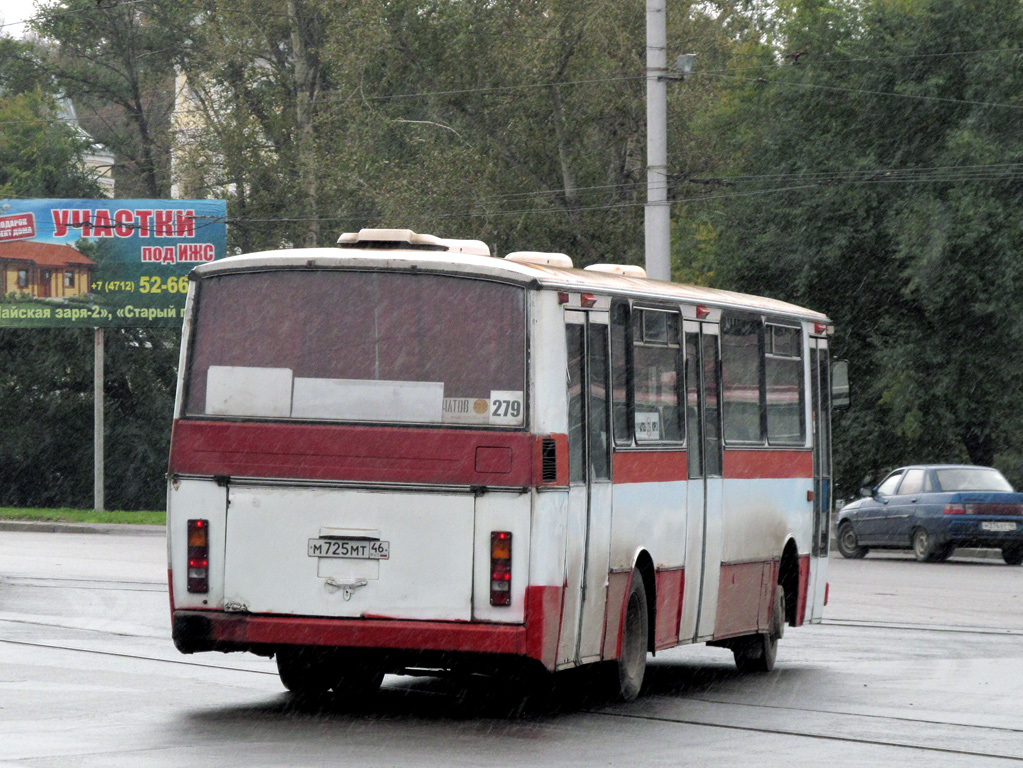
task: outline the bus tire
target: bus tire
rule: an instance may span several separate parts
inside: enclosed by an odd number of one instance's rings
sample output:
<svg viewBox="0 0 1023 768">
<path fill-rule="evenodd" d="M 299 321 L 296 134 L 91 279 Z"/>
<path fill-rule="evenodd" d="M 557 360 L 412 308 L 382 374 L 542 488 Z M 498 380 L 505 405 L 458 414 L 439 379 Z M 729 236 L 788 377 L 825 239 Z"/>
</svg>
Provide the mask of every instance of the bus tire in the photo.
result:
<svg viewBox="0 0 1023 768">
<path fill-rule="evenodd" d="M 740 638 L 732 647 L 735 662 L 739 671 L 745 673 L 767 673 L 773 670 L 776 662 L 778 642 L 784 635 L 785 613 L 786 604 L 783 587 L 779 584 L 776 589 L 776 594 L 770 629 L 767 633 L 759 633 L 747 638 Z"/>
<path fill-rule="evenodd" d="M 282 683 L 287 690 L 296 695 L 311 697 L 325 694 L 331 687 L 333 680 L 333 660 L 330 650 L 310 647 L 289 647 L 278 648 L 276 655 L 278 673 Z"/>
<path fill-rule="evenodd" d="M 365 697 L 373 694 L 380 688 L 384 675 L 383 669 L 371 660 L 360 656 L 339 655 L 334 664 L 334 673 L 332 678 L 331 687 L 334 693 L 343 698 L 352 697 Z"/>
<path fill-rule="evenodd" d="M 639 695 L 645 674 L 649 639 L 649 609 L 644 581 L 641 572 L 634 570 L 631 577 L 622 630 L 621 653 L 616 663 L 617 670 L 618 696 L 622 701 L 634 701 Z"/>
</svg>

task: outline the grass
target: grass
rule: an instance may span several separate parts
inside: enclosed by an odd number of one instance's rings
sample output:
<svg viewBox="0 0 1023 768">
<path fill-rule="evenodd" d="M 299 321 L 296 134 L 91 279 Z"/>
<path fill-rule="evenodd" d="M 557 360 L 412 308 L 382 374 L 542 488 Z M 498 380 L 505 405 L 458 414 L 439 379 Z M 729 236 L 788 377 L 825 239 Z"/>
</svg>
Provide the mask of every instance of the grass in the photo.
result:
<svg viewBox="0 0 1023 768">
<path fill-rule="evenodd" d="M 99 512 L 89 509 L 55 508 L 8 508 L 0 507 L 0 520 L 83 523 L 166 525 L 166 513 L 162 511 L 107 511 Z"/>
</svg>

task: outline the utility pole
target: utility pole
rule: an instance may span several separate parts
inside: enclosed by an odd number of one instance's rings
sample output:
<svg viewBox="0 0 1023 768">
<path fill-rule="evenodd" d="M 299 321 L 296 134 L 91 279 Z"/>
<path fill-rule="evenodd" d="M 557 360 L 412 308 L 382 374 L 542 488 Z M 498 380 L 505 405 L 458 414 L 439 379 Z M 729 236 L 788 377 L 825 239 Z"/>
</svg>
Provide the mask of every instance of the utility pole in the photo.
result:
<svg viewBox="0 0 1023 768">
<path fill-rule="evenodd" d="M 104 448 L 104 348 L 104 328 L 94 328 L 94 510 L 101 513 L 105 509 Z"/>
<path fill-rule="evenodd" d="M 644 209 L 645 239 L 645 269 L 650 279 L 671 280 L 670 256 L 670 210 L 668 202 L 666 99 L 667 80 L 666 25 L 666 0 L 647 0 L 646 11 L 647 117 L 647 202 Z"/>
</svg>

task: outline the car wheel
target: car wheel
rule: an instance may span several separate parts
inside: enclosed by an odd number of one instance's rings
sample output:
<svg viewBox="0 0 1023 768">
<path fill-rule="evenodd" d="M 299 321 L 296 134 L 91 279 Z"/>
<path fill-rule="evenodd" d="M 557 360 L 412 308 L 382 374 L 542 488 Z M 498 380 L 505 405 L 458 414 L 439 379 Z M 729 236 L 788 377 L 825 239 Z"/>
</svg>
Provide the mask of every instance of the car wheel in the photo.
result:
<svg viewBox="0 0 1023 768">
<path fill-rule="evenodd" d="M 914 554 L 917 560 L 921 562 L 936 562 L 947 559 L 951 553 L 951 549 L 937 546 L 933 536 L 924 527 L 919 527 L 914 530 L 912 538 L 912 546 Z"/>
<path fill-rule="evenodd" d="M 1002 556 L 1007 565 L 1020 565 L 1023 561 L 1023 546 L 1017 545 L 1010 545 L 1002 548 Z"/>
<path fill-rule="evenodd" d="M 837 539 L 838 548 L 843 557 L 851 559 L 856 559 L 864 557 L 869 551 L 869 549 L 858 545 L 855 531 L 851 523 L 843 522 L 839 527 Z"/>
<path fill-rule="evenodd" d="M 636 700 L 640 692 L 645 674 L 647 657 L 649 633 L 648 606 L 644 582 L 639 570 L 633 570 L 626 608 L 622 636 L 621 655 L 616 661 L 619 698 L 624 701 Z"/>
</svg>

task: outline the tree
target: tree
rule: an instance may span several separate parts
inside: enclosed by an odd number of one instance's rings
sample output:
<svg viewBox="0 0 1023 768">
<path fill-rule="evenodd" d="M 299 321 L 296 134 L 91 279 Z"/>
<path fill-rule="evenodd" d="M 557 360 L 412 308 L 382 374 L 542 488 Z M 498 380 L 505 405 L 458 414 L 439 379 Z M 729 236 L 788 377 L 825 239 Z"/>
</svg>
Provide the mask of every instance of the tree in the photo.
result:
<svg viewBox="0 0 1023 768">
<path fill-rule="evenodd" d="M 79 329 L 0 329 L 0 506 L 88 506 L 92 503 L 93 383 L 92 331 Z M 171 420 L 179 332 L 165 329 L 114 329 L 106 333 L 107 499 L 114 508 L 161 508 L 165 495 L 163 480 Z M 82 159 L 92 143 L 65 121 L 57 119 L 56 103 L 41 90 L 46 79 L 17 72 L 7 61 L 0 69 L 9 76 L 3 80 L 4 99 L 0 99 L 0 198 L 99 198 L 100 187 Z M 79 242 L 75 247 L 98 256 L 96 245 Z"/>
<path fill-rule="evenodd" d="M 836 459 L 841 491 L 849 492 L 886 466 L 913 461 L 967 460 L 980 464 L 1002 463 L 1019 483 L 1023 446 L 1018 372 L 1023 364 L 1023 328 L 1017 311 L 1023 299 L 1018 253 L 1023 240 L 1023 226 L 1016 215 L 1023 193 L 1017 130 L 1023 74 L 1006 64 L 1023 39 L 1023 7 L 964 0 L 870 0 L 861 4 L 798 0 L 780 6 L 780 40 L 761 69 L 735 74 L 733 91 L 706 122 L 721 138 L 722 172 L 736 185 L 714 213 L 720 259 L 715 277 L 721 285 L 785 298 L 827 312 L 836 323 L 835 353 L 851 358 L 855 380 L 854 409 L 836 426 Z"/>
<path fill-rule="evenodd" d="M 61 94 L 73 100 L 83 127 L 118 158 L 113 172 L 120 197 L 167 197 L 170 189 L 170 115 L 174 102 L 174 51 L 181 42 L 175 35 L 175 29 L 162 22 L 182 5 L 172 0 L 97 3 L 92 0 L 54 0 L 40 7 L 29 27 L 43 38 L 31 56 L 24 57 L 50 78 Z"/>
<path fill-rule="evenodd" d="M 89 150 L 91 142 L 58 119 L 54 99 L 46 97 L 36 85 L 29 91 L 20 93 L 5 88 L 0 104 L 0 198 L 63 196 L 74 197 L 89 197 L 98 194 L 98 186 L 94 177 L 83 161 L 83 155 Z"/>
</svg>

